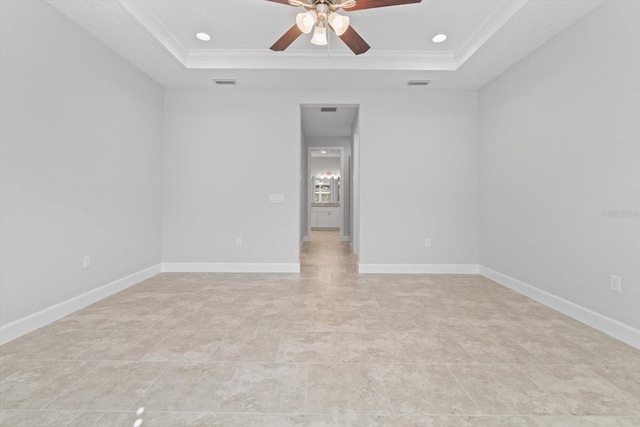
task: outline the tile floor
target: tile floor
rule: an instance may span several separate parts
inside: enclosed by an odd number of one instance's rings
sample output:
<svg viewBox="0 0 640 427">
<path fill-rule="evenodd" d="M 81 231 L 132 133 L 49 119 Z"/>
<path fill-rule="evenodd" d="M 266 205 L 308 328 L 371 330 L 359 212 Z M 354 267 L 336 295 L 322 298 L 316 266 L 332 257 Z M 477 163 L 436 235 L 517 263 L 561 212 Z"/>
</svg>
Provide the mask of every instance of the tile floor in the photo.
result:
<svg viewBox="0 0 640 427">
<path fill-rule="evenodd" d="M 480 276 L 410 275 L 355 275 L 355 259 L 334 232 L 316 232 L 302 250 L 302 274 L 162 274 L 0 347 L 0 425 L 5 426 L 132 426 L 140 419 L 143 426 L 489 426 L 640 426 L 640 352 Z"/>
</svg>

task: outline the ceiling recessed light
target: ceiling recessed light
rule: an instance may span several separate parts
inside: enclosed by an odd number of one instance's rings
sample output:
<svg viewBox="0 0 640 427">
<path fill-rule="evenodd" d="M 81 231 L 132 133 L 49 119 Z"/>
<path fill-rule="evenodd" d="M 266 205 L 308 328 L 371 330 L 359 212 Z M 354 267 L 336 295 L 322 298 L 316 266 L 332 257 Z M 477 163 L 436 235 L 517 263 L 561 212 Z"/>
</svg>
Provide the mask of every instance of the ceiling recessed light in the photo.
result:
<svg viewBox="0 0 640 427">
<path fill-rule="evenodd" d="M 436 43 L 440 43 L 445 41 L 449 37 L 445 34 L 436 34 L 432 39 L 433 42 Z"/>
<path fill-rule="evenodd" d="M 202 32 L 200 32 L 196 34 L 196 36 L 197 38 L 202 41 L 209 41 L 211 40 L 211 36 L 209 34 Z"/>
</svg>

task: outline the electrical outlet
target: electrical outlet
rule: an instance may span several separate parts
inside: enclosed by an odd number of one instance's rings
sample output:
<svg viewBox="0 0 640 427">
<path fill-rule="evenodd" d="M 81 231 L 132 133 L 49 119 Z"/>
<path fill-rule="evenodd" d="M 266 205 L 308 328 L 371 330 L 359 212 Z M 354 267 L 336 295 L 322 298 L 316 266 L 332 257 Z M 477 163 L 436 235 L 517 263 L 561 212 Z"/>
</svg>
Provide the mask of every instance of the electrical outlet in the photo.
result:
<svg viewBox="0 0 640 427">
<path fill-rule="evenodd" d="M 431 239 L 425 239 L 424 244 L 426 248 L 430 248 L 431 246 Z"/>
<path fill-rule="evenodd" d="M 611 275 L 610 278 L 610 289 L 615 292 L 621 293 L 621 277 L 613 275 Z"/>
<path fill-rule="evenodd" d="M 238 237 L 237 239 L 236 237 L 236 247 L 242 247 L 243 243 L 242 238 Z"/>
<path fill-rule="evenodd" d="M 83 258 L 83 269 L 87 269 L 91 267 L 91 255 L 85 255 Z"/>
</svg>

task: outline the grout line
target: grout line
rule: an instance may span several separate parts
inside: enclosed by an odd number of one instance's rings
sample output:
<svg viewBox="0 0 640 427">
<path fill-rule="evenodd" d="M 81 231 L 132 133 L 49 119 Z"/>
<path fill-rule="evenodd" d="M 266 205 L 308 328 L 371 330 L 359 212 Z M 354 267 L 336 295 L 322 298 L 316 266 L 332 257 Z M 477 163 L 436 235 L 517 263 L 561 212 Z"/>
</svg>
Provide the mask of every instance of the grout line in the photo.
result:
<svg viewBox="0 0 640 427">
<path fill-rule="evenodd" d="M 466 389 L 462 384 L 455 374 L 451 369 L 450 366 L 446 365 L 447 369 L 452 376 L 465 393 L 470 400 L 478 410 L 480 414 L 484 414 L 480 407 L 479 406 L 474 400 Z"/>
<path fill-rule="evenodd" d="M 67 387 L 65 388 L 52 399 L 50 401 L 43 405 L 41 409 L 45 409 L 49 405 L 64 394 L 67 391 L 87 377 L 90 374 L 96 370 L 106 362 L 101 362 L 91 369 L 88 370 L 87 373 Z M 86 362 L 79 362 L 82 363 L 88 363 Z"/>
<path fill-rule="evenodd" d="M 161 376 L 165 373 L 169 366 L 169 364 L 167 363 L 156 378 L 150 383 L 148 387 L 145 388 L 145 389 L 131 406 L 133 406 L 131 410 L 135 410 L 135 408 L 140 400 L 144 397 L 147 392 L 158 380 Z"/>
</svg>

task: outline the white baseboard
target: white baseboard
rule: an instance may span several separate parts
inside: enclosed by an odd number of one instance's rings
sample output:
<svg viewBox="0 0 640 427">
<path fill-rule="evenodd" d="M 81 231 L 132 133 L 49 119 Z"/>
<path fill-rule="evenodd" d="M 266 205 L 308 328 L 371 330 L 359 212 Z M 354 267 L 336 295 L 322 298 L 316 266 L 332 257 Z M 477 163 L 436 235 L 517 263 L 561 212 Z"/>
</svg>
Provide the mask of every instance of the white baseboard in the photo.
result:
<svg viewBox="0 0 640 427">
<path fill-rule="evenodd" d="M 568 316 L 630 345 L 640 349 L 640 330 L 603 315 L 521 281 L 486 267 L 480 265 L 480 274 L 508 288 L 535 300 Z"/>
<path fill-rule="evenodd" d="M 210 273 L 300 273 L 300 263 L 162 263 L 162 272 L 187 272 Z"/>
<path fill-rule="evenodd" d="M 345 241 L 350 242 L 351 240 L 351 236 L 341 236 L 341 241 Z"/>
<path fill-rule="evenodd" d="M 479 266 L 475 264 L 364 264 L 358 263 L 358 272 L 368 274 L 479 274 Z"/>
<path fill-rule="evenodd" d="M 62 302 L 49 307 L 0 327 L 0 345 L 6 343 L 64 317 L 72 313 L 90 305 L 160 273 L 161 269 L 160 264 L 158 264 L 107 284 Z"/>
</svg>

